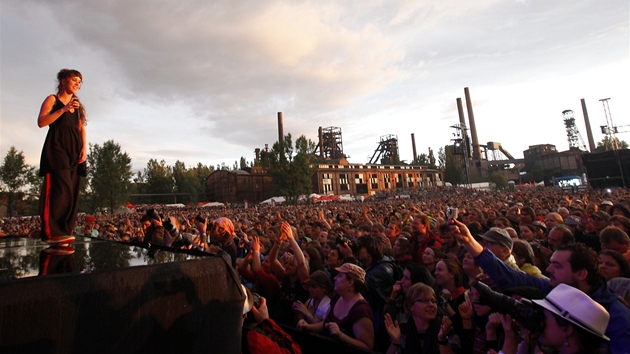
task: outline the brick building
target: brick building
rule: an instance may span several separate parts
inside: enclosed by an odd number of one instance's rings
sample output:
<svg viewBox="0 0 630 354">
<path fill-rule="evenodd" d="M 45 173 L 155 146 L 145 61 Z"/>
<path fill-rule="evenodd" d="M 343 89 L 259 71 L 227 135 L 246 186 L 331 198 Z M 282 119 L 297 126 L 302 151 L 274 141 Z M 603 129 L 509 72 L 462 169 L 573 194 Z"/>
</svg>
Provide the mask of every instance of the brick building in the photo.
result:
<svg viewBox="0 0 630 354">
<path fill-rule="evenodd" d="M 320 194 L 331 193 L 337 195 L 349 194 L 356 196 L 368 196 L 373 195 L 377 192 L 385 192 L 398 189 L 408 190 L 444 186 L 444 170 L 429 169 L 425 166 L 399 165 L 359 164 L 340 163 L 336 164 L 319 164 L 317 170 L 313 177 L 313 192 Z"/>
</svg>

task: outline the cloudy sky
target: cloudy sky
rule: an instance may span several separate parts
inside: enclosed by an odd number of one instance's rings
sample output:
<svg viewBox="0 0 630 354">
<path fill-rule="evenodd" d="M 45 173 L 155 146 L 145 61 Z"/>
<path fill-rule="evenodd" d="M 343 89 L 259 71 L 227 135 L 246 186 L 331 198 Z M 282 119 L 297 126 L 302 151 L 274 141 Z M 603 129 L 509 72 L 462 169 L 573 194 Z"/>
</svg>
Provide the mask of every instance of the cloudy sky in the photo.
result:
<svg viewBox="0 0 630 354">
<path fill-rule="evenodd" d="M 189 164 L 232 164 L 242 156 L 252 161 L 255 148 L 277 141 L 277 112 L 283 112 L 285 133 L 317 140 L 317 127 L 337 126 L 342 128 L 344 151 L 353 163 L 367 163 L 377 146 L 381 135 L 398 135 L 401 159 L 412 160 L 411 133 L 415 134 L 418 154 L 449 144 L 453 130 L 449 127 L 458 122 L 456 98 L 464 96 L 464 87 L 470 87 L 480 143 L 499 142 L 517 158 L 530 145 L 551 143 L 561 150 L 568 149 L 561 111 L 574 109 L 578 128 L 588 145 L 579 99 L 585 98 L 596 141 L 603 138 L 598 126 L 606 124 L 600 98 L 611 98 L 609 105 L 616 126 L 630 125 L 629 1 L 625 0 L 443 0 L 279 1 L 191 0 L 187 1 L 147 0 L 113 1 L 95 0 L 2 0 L 0 7 L 0 105 L 0 153 L 3 158 L 11 145 L 24 152 L 29 164 L 38 165 L 41 148 L 48 128 L 38 129 L 36 120 L 42 100 L 56 89 L 55 74 L 63 67 L 82 71 L 84 83 L 79 95 L 88 112 L 88 138 L 93 144 L 113 140 L 132 156 L 134 170 L 143 169 L 151 157 L 173 165 L 177 159 Z M 627 133 L 619 138 L 630 141 Z"/>
</svg>

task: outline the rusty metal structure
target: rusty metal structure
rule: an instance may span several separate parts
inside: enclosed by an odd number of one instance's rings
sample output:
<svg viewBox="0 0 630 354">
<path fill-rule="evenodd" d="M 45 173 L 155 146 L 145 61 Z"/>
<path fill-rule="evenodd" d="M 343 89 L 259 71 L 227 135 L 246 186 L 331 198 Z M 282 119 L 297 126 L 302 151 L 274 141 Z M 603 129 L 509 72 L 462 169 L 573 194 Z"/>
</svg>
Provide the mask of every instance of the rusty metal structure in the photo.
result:
<svg viewBox="0 0 630 354">
<path fill-rule="evenodd" d="M 399 164 L 400 160 L 399 155 L 398 143 L 398 139 L 396 135 L 388 134 L 380 137 L 379 145 L 372 156 L 368 163 L 369 164 L 374 164 L 378 162 L 382 164 Z"/>
<path fill-rule="evenodd" d="M 347 157 L 343 152 L 343 142 L 341 128 L 331 126 L 325 128 L 319 127 L 318 132 L 319 141 L 314 152 L 315 155 L 320 157 L 324 161 L 345 159 Z"/>
<path fill-rule="evenodd" d="M 586 147 L 577 127 L 575 124 L 575 120 L 574 111 L 570 110 L 564 110 L 562 113 L 569 145 L 569 149 L 577 149 L 586 151 Z"/>
</svg>

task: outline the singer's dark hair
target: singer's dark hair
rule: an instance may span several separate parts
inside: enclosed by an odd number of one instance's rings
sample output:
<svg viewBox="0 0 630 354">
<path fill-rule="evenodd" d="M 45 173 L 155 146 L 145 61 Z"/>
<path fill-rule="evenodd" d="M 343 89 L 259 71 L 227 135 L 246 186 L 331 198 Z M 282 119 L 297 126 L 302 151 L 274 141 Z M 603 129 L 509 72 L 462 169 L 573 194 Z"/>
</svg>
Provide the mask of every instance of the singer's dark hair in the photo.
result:
<svg viewBox="0 0 630 354">
<path fill-rule="evenodd" d="M 61 69 L 57 76 L 58 85 L 57 86 L 57 92 L 60 93 L 66 80 L 73 77 L 78 77 L 83 81 L 82 75 L 79 71 L 72 69 Z M 87 122 L 84 105 L 81 102 L 79 110 L 79 125 L 86 125 Z M 75 94 L 76 99 L 79 100 L 79 99 Z"/>
</svg>

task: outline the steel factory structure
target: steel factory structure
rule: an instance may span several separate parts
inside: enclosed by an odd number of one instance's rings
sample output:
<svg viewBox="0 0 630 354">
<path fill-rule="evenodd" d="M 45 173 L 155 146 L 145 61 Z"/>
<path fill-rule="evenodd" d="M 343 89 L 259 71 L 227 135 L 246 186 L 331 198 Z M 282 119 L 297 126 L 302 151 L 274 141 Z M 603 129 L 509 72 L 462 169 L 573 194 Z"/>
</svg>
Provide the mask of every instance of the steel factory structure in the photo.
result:
<svg viewBox="0 0 630 354">
<path fill-rule="evenodd" d="M 557 151 L 556 146 L 549 144 L 533 145 L 523 152 L 523 158 L 515 158 L 498 142 L 479 143 L 472 101 L 468 86 L 464 90 L 466 106 L 465 113 L 461 98 L 455 98 L 460 122 L 452 126 L 455 131 L 451 152 L 460 157 L 463 181 L 467 184 L 488 181 L 490 174 L 497 171 L 505 174 L 506 179 L 518 183 L 541 182 L 535 178 L 541 178 L 549 185 L 565 178 L 574 178 L 585 184 L 588 179 L 595 186 L 630 186 L 630 153 L 626 150 L 619 150 L 615 133 L 624 132 L 625 126 L 614 126 L 608 105 L 608 99 L 601 99 L 606 115 L 608 125 L 600 127 L 612 143 L 612 151 L 597 154 L 585 101 L 581 100 L 589 147 L 589 152 L 575 123 L 575 112 L 567 109 L 562 112 L 569 147 L 568 151 Z M 314 193 L 359 196 L 369 196 L 381 193 L 389 194 L 406 193 L 419 189 L 445 186 L 444 171 L 417 165 L 417 154 L 414 134 L 411 135 L 414 158 L 412 164 L 401 163 L 398 148 L 398 136 L 389 134 L 381 136 L 378 146 L 367 164 L 350 164 L 343 150 L 342 128 L 331 126 L 318 128 L 318 142 L 314 152 L 319 161 L 312 179 Z M 216 171 L 206 179 L 206 192 L 209 200 L 228 202 L 257 202 L 271 197 L 271 179 L 262 168 L 251 168 L 246 170 L 228 171 Z M 282 112 L 278 112 L 278 141 L 282 142 L 284 137 Z M 261 150 L 257 148 L 255 152 L 258 161 Z M 464 114 L 468 114 L 468 124 Z"/>
</svg>

